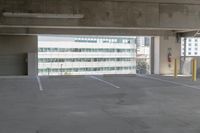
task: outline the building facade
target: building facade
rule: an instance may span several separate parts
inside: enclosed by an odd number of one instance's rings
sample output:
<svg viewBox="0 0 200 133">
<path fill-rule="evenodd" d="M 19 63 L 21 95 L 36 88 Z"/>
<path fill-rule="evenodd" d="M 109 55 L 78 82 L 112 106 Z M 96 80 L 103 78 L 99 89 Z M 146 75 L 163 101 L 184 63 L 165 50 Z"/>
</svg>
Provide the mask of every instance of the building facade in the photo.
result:
<svg viewBox="0 0 200 133">
<path fill-rule="evenodd" d="M 186 39 L 184 42 L 184 37 L 183 39 L 182 37 L 181 44 L 181 56 L 192 56 L 190 57 L 196 56 L 200 56 L 200 38 L 195 38 L 189 37 L 191 38 L 185 38 Z M 185 43 L 186 40 L 186 48 L 184 44 Z"/>
<path fill-rule="evenodd" d="M 136 74 L 136 37 L 120 37 L 108 36 L 110 37 L 104 36 L 63 36 L 58 37 L 54 36 L 55 37 L 49 36 L 40 36 L 38 46 L 38 69 L 39 75 L 88 75 L 111 74 Z"/>
<path fill-rule="evenodd" d="M 144 36 L 142 37 L 136 37 L 136 58 L 137 56 L 136 64 L 137 68 L 136 66 L 136 72 L 139 74 L 151 74 L 151 52 L 150 54 L 151 48 L 151 37 Z"/>
</svg>

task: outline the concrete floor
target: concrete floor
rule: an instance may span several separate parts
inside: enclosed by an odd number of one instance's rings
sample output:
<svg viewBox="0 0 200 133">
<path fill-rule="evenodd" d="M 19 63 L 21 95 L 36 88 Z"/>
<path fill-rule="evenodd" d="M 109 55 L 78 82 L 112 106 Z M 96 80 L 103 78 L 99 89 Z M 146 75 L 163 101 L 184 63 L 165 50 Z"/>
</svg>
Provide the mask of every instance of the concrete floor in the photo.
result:
<svg viewBox="0 0 200 133">
<path fill-rule="evenodd" d="M 149 77 L 131 76 L 110 76 L 106 77 L 96 76 L 88 76 L 84 77 L 53 77 L 27 78 L 0 78 L 0 133 L 200 133 L 200 81 L 194 82 L 187 78 L 182 78 L 175 80 L 171 77 L 165 77 L 153 76 Z"/>
</svg>

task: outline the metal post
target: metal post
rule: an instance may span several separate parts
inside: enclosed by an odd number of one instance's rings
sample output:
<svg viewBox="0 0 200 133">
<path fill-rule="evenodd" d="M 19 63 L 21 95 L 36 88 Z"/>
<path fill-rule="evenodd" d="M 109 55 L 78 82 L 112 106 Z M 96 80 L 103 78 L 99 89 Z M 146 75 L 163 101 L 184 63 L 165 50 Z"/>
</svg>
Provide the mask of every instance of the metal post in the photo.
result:
<svg viewBox="0 0 200 133">
<path fill-rule="evenodd" d="M 50 68 L 47 68 L 48 73 L 48 77 L 50 73 Z"/>
<path fill-rule="evenodd" d="M 61 64 L 61 75 L 63 75 L 62 68 L 63 64 Z"/>
<path fill-rule="evenodd" d="M 175 60 L 174 64 L 175 62 L 174 67 L 174 78 L 177 78 L 178 76 L 178 72 L 177 67 L 178 69 L 177 65 L 178 67 L 177 63 L 177 59 L 175 59 Z"/>
<path fill-rule="evenodd" d="M 192 80 L 195 81 L 197 80 L 197 61 L 198 60 L 194 59 L 192 61 Z"/>
</svg>

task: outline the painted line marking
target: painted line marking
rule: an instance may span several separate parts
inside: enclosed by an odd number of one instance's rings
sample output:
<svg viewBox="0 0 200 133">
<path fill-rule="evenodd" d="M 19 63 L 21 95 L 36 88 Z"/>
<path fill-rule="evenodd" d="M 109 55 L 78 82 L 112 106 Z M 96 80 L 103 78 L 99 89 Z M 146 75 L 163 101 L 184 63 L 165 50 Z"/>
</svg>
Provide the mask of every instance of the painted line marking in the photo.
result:
<svg viewBox="0 0 200 133">
<path fill-rule="evenodd" d="M 37 76 L 38 85 L 41 92 L 42 91 L 45 89 L 43 89 L 41 81 L 39 76 Z"/>
<path fill-rule="evenodd" d="M 195 89 L 200 89 L 200 87 L 187 85 L 188 84 L 179 83 L 172 81 L 161 79 L 158 78 L 145 76 L 141 75 L 136 75 L 139 77 L 147 78 L 148 79 L 152 79 L 160 81 L 169 83 L 182 86 Z"/>
<path fill-rule="evenodd" d="M 90 76 L 90 78 L 94 79 L 109 85 L 115 88 L 118 88 L 119 90 L 120 87 L 112 83 L 98 78 L 94 76 Z"/>
</svg>

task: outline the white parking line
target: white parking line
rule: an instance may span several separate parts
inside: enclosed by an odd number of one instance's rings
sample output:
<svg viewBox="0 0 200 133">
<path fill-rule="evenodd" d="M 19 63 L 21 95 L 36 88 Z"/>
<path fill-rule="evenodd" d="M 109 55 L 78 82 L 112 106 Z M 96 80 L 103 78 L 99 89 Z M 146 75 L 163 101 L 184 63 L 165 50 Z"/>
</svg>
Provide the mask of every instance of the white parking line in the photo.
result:
<svg viewBox="0 0 200 133">
<path fill-rule="evenodd" d="M 182 86 L 195 89 L 200 89 L 200 87 L 195 86 L 191 86 L 183 83 L 179 83 L 172 81 L 161 79 L 153 77 L 150 77 L 142 75 L 137 75 L 137 76 L 149 79 L 152 79 L 160 81 L 169 83 Z"/>
<path fill-rule="evenodd" d="M 95 79 L 109 85 L 115 88 L 120 88 L 120 87 L 112 83 L 98 78 L 94 76 L 90 76 L 90 78 Z"/>
<path fill-rule="evenodd" d="M 41 92 L 42 90 L 43 92 L 43 89 L 41 81 L 39 76 L 37 76 L 38 85 Z"/>
</svg>

